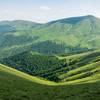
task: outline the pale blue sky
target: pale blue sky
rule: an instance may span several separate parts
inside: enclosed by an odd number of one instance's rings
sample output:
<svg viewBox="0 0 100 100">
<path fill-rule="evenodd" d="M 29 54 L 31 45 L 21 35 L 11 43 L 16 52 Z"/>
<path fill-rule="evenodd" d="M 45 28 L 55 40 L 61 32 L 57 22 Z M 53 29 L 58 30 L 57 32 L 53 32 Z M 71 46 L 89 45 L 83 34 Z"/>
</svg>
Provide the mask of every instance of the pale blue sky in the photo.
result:
<svg viewBox="0 0 100 100">
<path fill-rule="evenodd" d="M 42 23 L 57 19 L 59 19 L 69 17 L 76 16 L 89 15 L 93 15 L 99 17 L 100 17 L 100 0 L 0 0 L 0 20 L 28 20 L 36 22 L 38 22 Z"/>
</svg>

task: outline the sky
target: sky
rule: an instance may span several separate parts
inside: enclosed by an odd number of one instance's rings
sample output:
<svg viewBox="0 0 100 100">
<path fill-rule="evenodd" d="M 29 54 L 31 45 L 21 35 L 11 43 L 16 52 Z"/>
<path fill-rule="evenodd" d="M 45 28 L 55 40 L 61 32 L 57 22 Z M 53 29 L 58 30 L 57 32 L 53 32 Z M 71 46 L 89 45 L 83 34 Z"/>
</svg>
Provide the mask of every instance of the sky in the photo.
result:
<svg viewBox="0 0 100 100">
<path fill-rule="evenodd" d="M 27 20 L 40 23 L 44 23 L 54 20 L 70 17 L 76 16 L 93 15 L 100 18 L 100 0 L 0 0 L 0 21 L 5 20 Z"/>
</svg>

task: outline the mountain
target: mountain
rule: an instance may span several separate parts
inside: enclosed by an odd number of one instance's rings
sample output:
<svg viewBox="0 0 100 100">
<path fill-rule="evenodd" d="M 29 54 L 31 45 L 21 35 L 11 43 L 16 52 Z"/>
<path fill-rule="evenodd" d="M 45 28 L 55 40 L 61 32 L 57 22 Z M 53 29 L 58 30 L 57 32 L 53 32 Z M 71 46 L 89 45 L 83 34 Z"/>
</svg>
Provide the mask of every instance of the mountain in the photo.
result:
<svg viewBox="0 0 100 100">
<path fill-rule="evenodd" d="M 87 16 L 74 17 L 62 19 L 50 22 L 44 24 L 40 24 L 32 22 L 18 20 L 16 21 L 6 21 L 0 22 L 0 59 L 3 58 L 10 57 L 8 56 L 14 55 L 25 52 L 26 51 L 31 51 L 45 54 L 50 55 L 60 54 L 67 53 L 76 52 L 80 52 L 87 51 L 91 49 L 99 49 L 100 47 L 100 19 L 95 17 L 91 15 L 87 15 Z"/>
<path fill-rule="evenodd" d="M 99 42 L 100 38 L 100 19 L 97 18 L 93 16 L 89 15 L 88 16 L 76 17 L 64 19 L 59 20 L 55 21 L 45 24 L 43 28 L 39 30 L 41 31 L 45 31 L 42 33 L 45 33 L 52 37 L 52 40 L 58 41 L 62 41 L 63 42 L 68 46 L 74 47 L 78 46 L 82 48 L 93 48 L 100 47 L 99 43 L 100 41 Z"/>
<path fill-rule="evenodd" d="M 29 21 L 21 20 L 15 20 L 13 21 L 0 21 L 0 33 L 5 32 L 3 33 L 8 32 L 10 32 L 20 30 L 28 30 L 35 27 L 39 25 L 41 25 L 41 24 Z M 10 29 L 11 27 L 12 29 L 13 30 Z"/>
</svg>

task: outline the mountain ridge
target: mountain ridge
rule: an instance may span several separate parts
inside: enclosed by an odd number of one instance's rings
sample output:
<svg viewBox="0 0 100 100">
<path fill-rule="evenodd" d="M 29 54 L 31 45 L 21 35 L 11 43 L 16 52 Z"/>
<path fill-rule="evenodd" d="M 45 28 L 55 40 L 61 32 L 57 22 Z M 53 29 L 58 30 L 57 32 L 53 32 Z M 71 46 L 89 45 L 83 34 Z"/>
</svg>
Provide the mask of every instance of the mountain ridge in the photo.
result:
<svg viewBox="0 0 100 100">
<path fill-rule="evenodd" d="M 11 55 L 15 51 L 14 47 L 16 47 L 18 53 L 19 53 L 27 48 L 34 51 L 38 51 L 38 53 L 50 54 L 58 54 L 62 53 L 62 49 L 63 49 L 63 53 L 75 52 L 84 50 L 95 49 L 99 49 L 100 47 L 100 19 L 97 18 L 91 15 L 87 15 L 87 16 L 76 17 L 68 18 L 60 20 L 54 21 L 44 24 L 35 24 L 34 26 L 34 21 L 32 24 L 31 22 L 27 23 L 27 20 L 25 23 L 24 21 L 20 22 L 20 19 L 17 24 L 16 21 L 11 26 L 9 23 L 4 25 L 1 25 L 0 28 L 0 49 L 1 53 L 0 55 L 4 54 L 4 56 L 6 51 L 7 53 L 10 48 Z M 8 54 L 6 53 L 6 55 L 10 55 Z M 23 50 L 22 48 L 23 46 Z"/>
<path fill-rule="evenodd" d="M 23 21 L 35 23 L 40 24 L 46 24 L 47 23 L 56 21 L 65 19 L 78 18 L 87 18 L 85 17 L 90 18 L 88 17 L 92 18 L 96 18 L 100 19 L 100 18 L 93 15 L 80 15 L 82 16 L 77 16 L 73 17 L 73 16 L 61 18 L 53 20 L 43 23 L 33 21 L 29 20 L 16 19 L 14 20 L 0 20 L 0 22 L 10 22 L 19 21 Z"/>
</svg>

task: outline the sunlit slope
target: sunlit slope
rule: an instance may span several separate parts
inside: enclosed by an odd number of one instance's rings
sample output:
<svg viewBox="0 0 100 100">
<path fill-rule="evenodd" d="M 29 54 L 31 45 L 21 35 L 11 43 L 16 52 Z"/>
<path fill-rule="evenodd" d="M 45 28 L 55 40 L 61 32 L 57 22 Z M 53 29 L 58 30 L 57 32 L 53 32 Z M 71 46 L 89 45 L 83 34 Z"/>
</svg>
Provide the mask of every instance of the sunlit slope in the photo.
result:
<svg viewBox="0 0 100 100">
<path fill-rule="evenodd" d="M 100 95 L 99 97 L 100 91 L 100 81 L 95 82 L 91 83 L 84 84 L 62 85 L 59 83 L 57 86 L 55 83 L 51 82 L 47 82 L 43 80 L 43 81 L 34 77 L 33 78 L 28 75 L 22 73 L 13 69 L 7 67 L 3 65 L 0 65 L 0 100 L 67 100 L 65 99 L 70 100 L 100 100 Z"/>
<path fill-rule="evenodd" d="M 68 65 L 67 67 L 69 68 L 69 71 L 65 72 L 67 73 L 61 74 L 58 76 L 60 80 L 64 82 L 64 81 L 68 81 L 66 82 L 71 81 L 80 80 L 80 82 L 84 81 L 95 80 L 99 80 L 100 76 L 100 50 L 96 50 L 94 51 L 88 52 L 79 54 L 71 55 L 72 56 L 59 57 L 59 59 L 66 59 L 66 61 Z"/>
<path fill-rule="evenodd" d="M 63 82 L 67 81 L 66 82 L 72 81 L 71 82 L 75 83 L 74 82 L 76 83 L 77 81 L 78 83 L 85 82 L 89 82 L 100 81 L 100 61 L 97 62 L 93 63 L 92 63 L 85 66 L 83 66 L 79 68 L 72 70 L 67 73 L 60 75 L 59 77 Z"/>
<path fill-rule="evenodd" d="M 71 55 L 72 56 L 67 55 L 61 56 L 48 56 L 40 54 L 36 54 L 33 52 L 25 52 L 18 55 L 14 56 L 4 59 L 2 60 L 4 61 L 1 61 L 2 64 L 7 65 L 10 67 L 12 67 L 23 72 L 30 74 L 34 76 L 37 76 L 45 78 L 49 80 L 59 82 L 63 80 L 61 79 L 65 79 L 60 77 L 62 75 L 68 73 L 73 70 L 78 68 L 94 64 L 95 64 L 97 61 L 99 65 L 100 57 L 100 50 L 94 50 L 96 51 L 91 51 L 83 53 Z M 94 68 L 96 67 L 94 66 L 93 66 Z M 91 66 L 90 67 L 91 69 Z"/>
<path fill-rule="evenodd" d="M 10 68 L 1 64 L 0 65 L 0 74 L 5 73 L 3 74 L 8 74 L 9 77 L 9 74 L 14 75 L 14 76 L 22 78 L 29 81 L 34 82 L 41 84 L 44 84 L 47 85 L 45 84 L 50 85 L 54 85 L 56 83 L 48 81 L 38 78 L 37 78 L 33 76 L 31 76 L 27 74 L 21 72 L 12 68 Z"/>
</svg>

